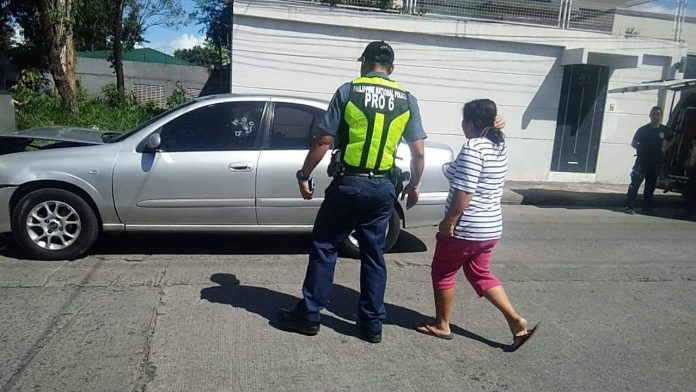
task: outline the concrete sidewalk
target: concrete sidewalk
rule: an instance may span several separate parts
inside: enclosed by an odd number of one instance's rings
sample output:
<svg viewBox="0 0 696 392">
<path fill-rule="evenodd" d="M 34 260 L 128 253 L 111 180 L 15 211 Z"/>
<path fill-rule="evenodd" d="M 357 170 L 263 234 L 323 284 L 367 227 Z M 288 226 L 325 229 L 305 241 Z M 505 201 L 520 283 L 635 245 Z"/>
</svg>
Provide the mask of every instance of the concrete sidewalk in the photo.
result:
<svg viewBox="0 0 696 392">
<path fill-rule="evenodd" d="M 502 202 L 508 205 L 564 206 L 585 207 L 624 207 L 626 203 L 627 184 L 585 183 L 579 182 L 575 183 L 559 182 L 535 182 L 507 181 L 505 187 Z M 656 208 L 683 208 L 684 201 L 681 194 L 672 192 L 664 193 L 661 189 L 657 189 L 654 194 L 654 204 Z M 638 196 L 638 207 L 642 198 L 642 187 Z"/>
</svg>

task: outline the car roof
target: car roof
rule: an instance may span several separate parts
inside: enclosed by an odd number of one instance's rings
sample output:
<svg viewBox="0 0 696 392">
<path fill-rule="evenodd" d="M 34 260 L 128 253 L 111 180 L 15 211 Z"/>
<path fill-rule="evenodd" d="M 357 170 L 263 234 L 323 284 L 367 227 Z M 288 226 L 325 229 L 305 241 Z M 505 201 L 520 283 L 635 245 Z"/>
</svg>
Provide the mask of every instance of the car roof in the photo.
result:
<svg viewBox="0 0 696 392">
<path fill-rule="evenodd" d="M 248 101 L 265 101 L 288 102 L 304 104 L 313 106 L 326 107 L 328 106 L 328 101 L 318 99 L 302 97 L 296 97 L 283 95 L 265 94 L 243 94 L 228 93 L 224 94 L 218 94 L 202 96 L 194 99 L 194 101 L 200 102 L 217 99 L 228 99 Z"/>
</svg>

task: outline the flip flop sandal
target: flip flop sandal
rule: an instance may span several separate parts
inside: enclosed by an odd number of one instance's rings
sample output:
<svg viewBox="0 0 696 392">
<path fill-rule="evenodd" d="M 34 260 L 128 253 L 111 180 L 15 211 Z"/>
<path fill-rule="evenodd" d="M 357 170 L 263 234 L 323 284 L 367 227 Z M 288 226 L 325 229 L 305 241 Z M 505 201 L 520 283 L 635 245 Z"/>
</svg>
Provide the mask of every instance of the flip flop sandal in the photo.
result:
<svg viewBox="0 0 696 392">
<path fill-rule="evenodd" d="M 513 343 L 511 346 L 511 351 L 515 351 L 518 349 L 534 336 L 534 334 L 538 331 L 540 327 L 540 323 L 538 323 L 531 329 L 529 329 L 527 333 L 523 335 L 515 336 L 513 339 Z"/>
<path fill-rule="evenodd" d="M 446 334 L 439 333 L 433 329 L 433 327 L 425 322 L 420 322 L 416 327 L 416 331 L 420 333 L 438 338 L 446 340 L 450 340 L 454 337 L 452 333 Z M 419 328 L 425 328 L 424 329 Z"/>
</svg>

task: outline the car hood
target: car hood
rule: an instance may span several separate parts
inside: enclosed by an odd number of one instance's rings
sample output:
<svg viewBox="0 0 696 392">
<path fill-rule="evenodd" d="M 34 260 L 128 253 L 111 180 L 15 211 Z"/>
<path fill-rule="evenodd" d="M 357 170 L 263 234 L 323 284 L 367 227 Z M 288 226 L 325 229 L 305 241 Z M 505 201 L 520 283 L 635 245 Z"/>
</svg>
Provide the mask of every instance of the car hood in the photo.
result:
<svg viewBox="0 0 696 392">
<path fill-rule="evenodd" d="M 49 127 L 35 128 L 3 134 L 0 134 L 0 138 L 27 139 L 77 143 L 91 145 L 102 144 L 106 143 L 111 136 L 115 135 L 115 133 L 86 128 L 70 127 L 57 126 L 53 127 Z"/>
</svg>

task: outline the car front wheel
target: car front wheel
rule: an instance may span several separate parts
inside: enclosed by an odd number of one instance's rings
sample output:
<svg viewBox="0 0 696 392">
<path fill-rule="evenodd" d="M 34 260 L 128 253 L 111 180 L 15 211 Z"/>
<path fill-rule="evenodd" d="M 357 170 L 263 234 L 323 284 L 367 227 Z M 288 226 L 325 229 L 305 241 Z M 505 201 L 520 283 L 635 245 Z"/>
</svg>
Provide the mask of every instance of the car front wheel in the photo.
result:
<svg viewBox="0 0 696 392">
<path fill-rule="evenodd" d="M 21 199 L 12 212 L 12 230 L 19 247 L 31 258 L 43 260 L 57 260 L 72 259 L 82 256 L 94 243 L 98 237 L 99 225 L 95 214 L 91 207 L 80 197 L 71 192 L 62 189 L 48 188 L 30 192 Z"/>
<path fill-rule="evenodd" d="M 398 238 L 401 226 L 401 221 L 397 210 L 393 207 L 391 219 L 390 218 L 386 234 L 384 253 L 388 252 L 395 244 Z M 340 247 L 339 250 L 342 256 L 353 258 L 360 258 L 360 251 L 358 242 L 353 232 Z"/>
</svg>

